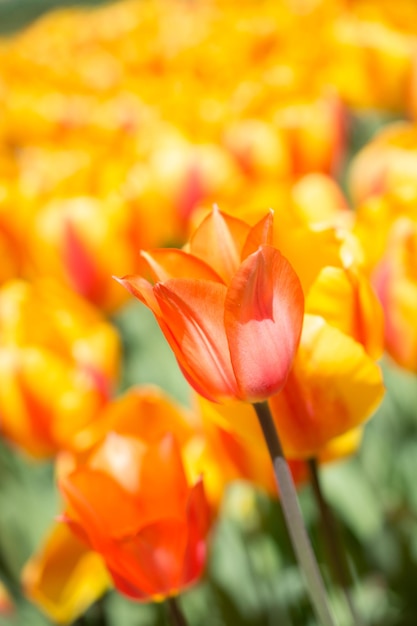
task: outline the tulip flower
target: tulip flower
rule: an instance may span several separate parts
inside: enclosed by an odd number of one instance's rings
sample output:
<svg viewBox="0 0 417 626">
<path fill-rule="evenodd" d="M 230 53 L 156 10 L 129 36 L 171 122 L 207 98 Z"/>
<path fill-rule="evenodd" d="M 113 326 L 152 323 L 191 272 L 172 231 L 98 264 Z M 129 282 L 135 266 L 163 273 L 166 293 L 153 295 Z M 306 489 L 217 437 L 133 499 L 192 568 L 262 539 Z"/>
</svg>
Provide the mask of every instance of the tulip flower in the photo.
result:
<svg viewBox="0 0 417 626">
<path fill-rule="evenodd" d="M 406 108 L 410 87 L 414 54 L 414 39 L 412 35 L 396 29 L 385 18 L 363 20 L 352 14 L 343 13 L 332 25 L 334 39 L 332 43 L 333 53 L 329 79 L 337 88 L 344 101 L 353 107 L 381 109 L 401 112 Z M 375 2 L 375 10 L 380 7 Z"/>
<path fill-rule="evenodd" d="M 159 600 L 172 596 L 197 581 L 202 573 L 205 562 L 206 540 L 209 527 L 209 513 L 201 479 L 191 486 L 187 483 L 178 446 L 171 435 L 164 436 L 158 443 L 146 446 L 137 439 L 110 433 L 94 451 L 86 463 L 59 481 L 67 506 L 63 520 L 82 541 L 102 557 L 117 589 L 131 598 L 142 601 Z"/>
<path fill-rule="evenodd" d="M 22 582 L 26 595 L 35 603 L 57 624 L 69 624 L 82 615 L 89 606 L 109 588 L 111 581 L 102 559 L 98 554 L 90 549 L 70 531 L 67 525 L 60 523 L 55 523 L 45 542 L 39 551 L 26 564 L 22 573 Z"/>
<path fill-rule="evenodd" d="M 364 423 L 376 409 L 384 393 L 381 370 L 375 362 L 381 355 L 383 348 L 383 319 L 381 306 L 369 280 L 361 270 L 355 240 L 352 236 L 338 228 L 313 226 L 283 214 L 284 228 L 275 227 L 274 241 L 284 247 L 286 255 L 297 269 L 304 289 L 306 310 L 300 342 L 290 371 L 280 392 L 271 396 L 269 402 L 282 442 L 284 451 L 289 458 L 296 459 L 319 456 L 332 441 Z M 251 440 L 259 439 L 259 429 L 253 418 L 247 423 L 238 407 L 234 405 L 227 414 L 233 425 L 226 428 L 244 438 L 250 433 Z M 315 249 L 315 253 L 305 258 L 306 251 Z M 319 241 L 323 246 L 315 248 Z"/>
<path fill-rule="evenodd" d="M 198 393 L 212 400 L 240 399 L 251 402 L 260 401 L 279 391 L 285 383 L 300 337 L 303 312 L 303 294 L 298 278 L 291 266 L 276 248 L 267 243 L 270 234 L 271 214 L 252 228 L 240 220 L 228 217 L 215 208 L 195 232 L 186 251 L 173 249 L 157 250 L 143 254 L 156 281 L 154 286 L 141 276 L 126 276 L 119 281 L 134 295 L 151 309 L 171 347 L 186 378 Z"/>
<path fill-rule="evenodd" d="M 100 200 L 90 197 L 68 198 L 56 198 L 42 207 L 37 213 L 34 226 L 28 246 L 33 272 L 58 278 L 77 293 L 102 309 L 115 310 L 123 301 L 111 278 L 114 268 L 130 266 L 133 270 L 137 266 L 135 251 L 139 244 L 134 222 L 136 215 L 132 208 L 126 203 Z"/>
<path fill-rule="evenodd" d="M 403 217 L 416 220 L 417 182 L 417 134 L 415 125 L 403 122 L 387 125 L 373 140 L 364 147 L 352 161 L 349 177 L 351 194 L 357 205 L 353 230 L 362 244 L 365 254 L 365 267 L 370 275 L 384 255 L 389 241 L 391 228 L 397 219 Z"/>
<path fill-rule="evenodd" d="M 417 282 L 415 272 L 415 268 L 417 260 L 417 222 L 404 217 L 396 221 L 393 226 L 385 255 L 375 269 L 373 280 L 384 310 L 385 320 L 385 346 L 388 353 L 397 364 L 413 372 L 417 372 L 417 335 L 415 325 L 415 316 L 417 312 Z"/>
<path fill-rule="evenodd" d="M 161 440 L 168 432 L 175 433 L 175 439 L 181 449 L 187 480 L 190 484 L 199 483 L 202 475 L 210 482 L 209 503 L 218 506 L 226 480 L 215 454 L 206 446 L 204 455 L 200 454 L 200 445 L 205 438 L 198 417 L 178 406 L 156 387 L 142 386 L 129 389 L 125 394 L 107 403 L 101 410 L 97 419 L 78 433 L 72 451 L 61 452 L 57 457 L 56 470 L 58 482 L 70 481 L 73 474 L 88 467 L 106 469 L 116 481 L 118 474 L 112 471 L 119 462 L 123 465 L 124 480 L 134 483 L 137 467 L 142 467 L 142 452 L 150 446 L 158 446 Z M 76 536 L 67 524 L 55 523 L 36 552 L 25 565 L 22 575 L 22 581 L 26 594 L 55 622 L 66 624 L 72 622 L 80 615 L 112 584 L 103 559 L 90 544 Z M 139 485 L 136 492 L 125 495 L 128 501 L 141 495 L 142 489 Z M 153 477 L 151 482 L 158 494 L 162 489 Z M 159 476 L 159 469 L 155 465 L 155 474 Z M 144 496 L 150 496 L 146 486 Z"/>
<path fill-rule="evenodd" d="M 50 281 L 39 281 L 31 285 L 22 281 L 12 281 L 5 284 L 0 291 L 0 318 L 1 322 L 0 341 L 0 431 L 8 439 L 35 457 L 51 456 L 61 449 L 71 449 L 77 432 L 95 419 L 100 408 L 107 402 L 118 375 L 119 359 L 119 340 L 115 329 L 104 320 L 97 311 L 73 293 Z"/>
</svg>

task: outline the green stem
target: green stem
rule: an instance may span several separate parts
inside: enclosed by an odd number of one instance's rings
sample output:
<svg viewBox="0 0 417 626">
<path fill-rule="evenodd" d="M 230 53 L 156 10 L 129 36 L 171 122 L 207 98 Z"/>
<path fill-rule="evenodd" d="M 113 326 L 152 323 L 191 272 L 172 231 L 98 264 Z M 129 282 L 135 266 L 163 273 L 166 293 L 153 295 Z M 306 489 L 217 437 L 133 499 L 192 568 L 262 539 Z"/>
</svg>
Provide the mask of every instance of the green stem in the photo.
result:
<svg viewBox="0 0 417 626">
<path fill-rule="evenodd" d="M 167 606 L 171 622 L 172 622 L 173 626 L 188 626 L 187 622 L 183 613 L 175 597 L 169 597 L 166 601 L 166 606 Z"/>
<path fill-rule="evenodd" d="M 275 476 L 279 490 L 280 500 L 287 527 L 297 559 L 305 577 L 311 601 L 317 616 L 323 626 L 336 626 L 328 604 L 325 587 L 317 563 L 303 520 L 293 479 L 283 452 L 276 428 L 267 402 L 253 404 L 258 417 L 273 465 Z"/>
<path fill-rule="evenodd" d="M 319 473 L 316 459 L 312 458 L 308 462 L 311 483 L 314 495 L 320 511 L 322 528 L 322 532 L 335 578 L 343 592 L 354 624 L 360 626 L 361 620 L 357 612 L 350 593 L 351 580 L 346 556 L 341 544 L 340 537 L 335 518 L 325 498 L 321 488 Z"/>
</svg>

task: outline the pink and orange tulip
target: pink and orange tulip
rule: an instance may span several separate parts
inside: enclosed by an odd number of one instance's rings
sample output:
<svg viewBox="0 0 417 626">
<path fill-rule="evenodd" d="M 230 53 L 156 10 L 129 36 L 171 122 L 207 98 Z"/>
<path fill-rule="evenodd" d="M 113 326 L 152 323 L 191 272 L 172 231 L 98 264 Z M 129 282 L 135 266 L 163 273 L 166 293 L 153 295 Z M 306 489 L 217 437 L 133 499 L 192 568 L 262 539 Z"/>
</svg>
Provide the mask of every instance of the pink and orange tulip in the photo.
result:
<svg viewBox="0 0 417 626">
<path fill-rule="evenodd" d="M 280 390 L 285 383 L 300 337 L 303 314 L 303 294 L 299 280 L 291 266 L 278 250 L 270 244 L 272 233 L 272 214 L 268 215 L 252 228 L 245 223 L 214 209 L 195 231 L 186 250 L 165 249 L 143 253 L 155 281 L 154 285 L 140 276 L 126 276 L 119 281 L 134 295 L 152 310 L 186 378 L 197 392 L 211 400 L 237 399 L 252 402 L 262 401 Z"/>
</svg>

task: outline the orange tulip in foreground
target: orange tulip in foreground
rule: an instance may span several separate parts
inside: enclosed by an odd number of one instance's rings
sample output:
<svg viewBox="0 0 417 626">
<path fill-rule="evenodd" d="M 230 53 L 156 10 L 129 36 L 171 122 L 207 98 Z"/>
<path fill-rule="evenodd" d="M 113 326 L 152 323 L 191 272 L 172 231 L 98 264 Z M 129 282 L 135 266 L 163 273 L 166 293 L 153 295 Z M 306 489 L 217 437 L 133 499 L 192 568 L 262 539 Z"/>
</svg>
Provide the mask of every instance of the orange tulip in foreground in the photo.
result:
<svg viewBox="0 0 417 626">
<path fill-rule="evenodd" d="M 154 287 L 141 276 L 127 276 L 119 281 L 134 295 L 152 310 L 187 379 L 197 392 L 210 400 L 223 401 L 229 399 L 259 402 L 280 391 L 285 383 L 300 338 L 303 316 L 303 293 L 298 277 L 287 260 L 270 243 L 272 239 L 272 214 L 269 214 L 253 227 L 214 209 L 195 231 L 186 250 L 160 249 L 143 254 L 155 281 Z"/>
<path fill-rule="evenodd" d="M 133 498 L 149 497 L 153 488 L 156 500 L 164 493 L 162 486 L 158 487 L 159 478 L 148 477 L 141 461 L 143 452 L 150 446 L 157 446 L 168 431 L 174 433 L 180 449 L 188 482 L 193 485 L 204 474 L 205 490 L 210 503 L 210 508 L 218 506 L 226 480 L 230 480 L 230 473 L 223 466 L 224 454 L 220 461 L 216 456 L 217 452 L 202 433 L 198 422 L 191 413 L 176 405 L 158 388 L 146 385 L 129 389 L 125 394 L 107 403 L 100 412 L 96 420 L 77 434 L 76 441 L 76 450 L 63 452 L 57 457 L 56 470 L 58 481 L 69 479 L 74 472 L 87 469 L 104 470 L 117 482 L 116 466 L 120 467 L 122 488 L 126 481 L 134 490 Z M 69 624 L 75 620 L 112 585 L 103 559 L 94 549 L 95 545 L 76 536 L 68 525 L 55 523 L 36 552 L 25 565 L 22 576 L 23 587 L 27 595 L 54 623 Z M 133 502 L 131 492 L 123 495 L 123 491 L 118 493 L 127 501 L 126 505 L 115 500 L 114 506 L 118 513 Z M 139 467 L 145 487 L 143 492 L 137 477 Z M 153 470 L 157 476 L 161 476 L 161 467 L 148 468 Z M 142 512 L 138 510 L 138 525 L 140 525 Z M 172 479 L 176 485 L 175 470 Z M 160 515 L 155 507 L 153 514 Z M 170 516 L 168 500 L 167 511 Z M 155 505 L 149 504 L 150 510 Z"/>
<path fill-rule="evenodd" d="M 68 506 L 63 518 L 79 538 L 102 556 L 118 590 L 131 598 L 144 601 L 159 600 L 176 594 L 182 589 L 197 581 L 201 574 L 205 563 L 207 534 L 209 527 L 209 512 L 201 479 L 190 487 L 186 479 L 179 450 L 173 436 L 167 435 L 154 445 L 147 446 L 138 439 L 113 433 L 108 434 L 86 463 L 61 480 L 60 485 Z"/>
</svg>

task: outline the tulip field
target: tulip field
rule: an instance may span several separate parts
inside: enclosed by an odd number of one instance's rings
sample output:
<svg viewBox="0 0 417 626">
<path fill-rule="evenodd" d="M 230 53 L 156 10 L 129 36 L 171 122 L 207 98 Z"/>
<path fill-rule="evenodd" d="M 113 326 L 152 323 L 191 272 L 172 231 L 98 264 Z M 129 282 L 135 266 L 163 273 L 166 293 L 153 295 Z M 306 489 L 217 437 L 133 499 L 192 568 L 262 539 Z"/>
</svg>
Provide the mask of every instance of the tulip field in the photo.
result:
<svg viewBox="0 0 417 626">
<path fill-rule="evenodd" d="M 0 626 L 417 626 L 417 98 L 417 1 L 411 0 L 122 0 L 106 3 L 2 0 L 0 14 Z"/>
</svg>

